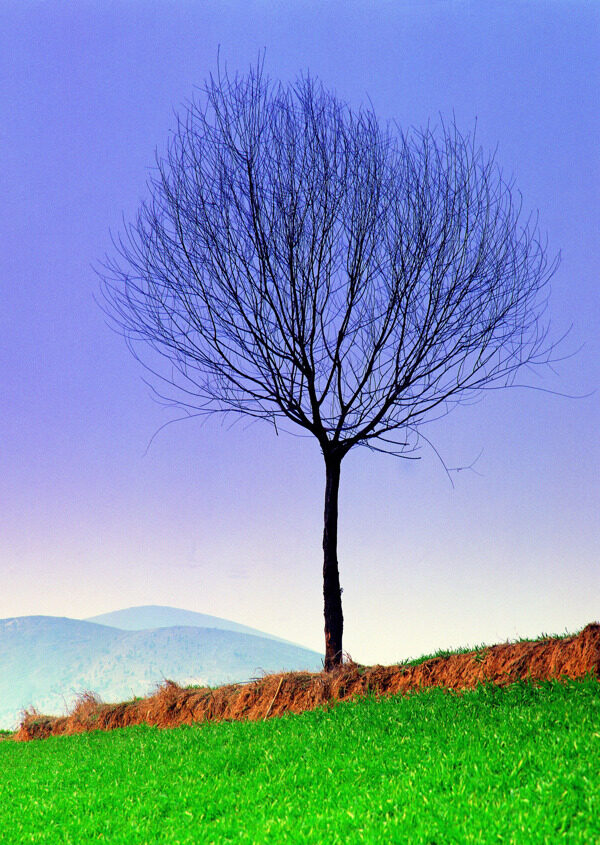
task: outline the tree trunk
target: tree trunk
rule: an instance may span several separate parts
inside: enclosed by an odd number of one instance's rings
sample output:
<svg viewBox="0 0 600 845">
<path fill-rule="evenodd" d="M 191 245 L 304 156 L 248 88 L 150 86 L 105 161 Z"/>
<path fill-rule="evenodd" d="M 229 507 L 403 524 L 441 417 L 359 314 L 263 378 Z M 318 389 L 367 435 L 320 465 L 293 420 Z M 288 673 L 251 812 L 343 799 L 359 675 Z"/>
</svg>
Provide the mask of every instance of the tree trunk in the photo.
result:
<svg viewBox="0 0 600 845">
<path fill-rule="evenodd" d="M 339 486 L 341 458 L 337 456 L 325 456 L 326 474 L 323 545 L 324 556 L 323 577 L 324 610 L 325 626 L 325 658 L 324 667 L 327 672 L 342 664 L 342 651 L 343 617 L 337 555 L 338 494 Z"/>
</svg>

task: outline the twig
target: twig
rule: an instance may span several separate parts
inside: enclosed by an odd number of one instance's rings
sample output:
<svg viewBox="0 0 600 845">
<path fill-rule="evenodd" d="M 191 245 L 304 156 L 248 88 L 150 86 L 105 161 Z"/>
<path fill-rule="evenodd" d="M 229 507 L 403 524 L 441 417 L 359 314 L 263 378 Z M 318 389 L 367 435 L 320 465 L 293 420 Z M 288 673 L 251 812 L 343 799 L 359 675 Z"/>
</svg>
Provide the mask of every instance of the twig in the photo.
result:
<svg viewBox="0 0 600 845">
<path fill-rule="evenodd" d="M 270 704 L 264 717 L 263 716 L 263 721 L 267 719 L 271 711 L 273 705 L 276 699 L 282 685 L 283 679 L 283 677 L 281 677 L 280 681 L 274 696 L 270 703 Z"/>
</svg>

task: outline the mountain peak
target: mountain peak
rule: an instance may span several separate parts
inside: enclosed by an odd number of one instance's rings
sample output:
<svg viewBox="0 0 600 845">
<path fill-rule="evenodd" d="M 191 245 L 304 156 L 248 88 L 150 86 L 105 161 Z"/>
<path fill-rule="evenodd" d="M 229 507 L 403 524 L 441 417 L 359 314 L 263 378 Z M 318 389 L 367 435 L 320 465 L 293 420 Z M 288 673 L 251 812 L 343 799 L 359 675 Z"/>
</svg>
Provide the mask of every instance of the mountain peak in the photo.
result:
<svg viewBox="0 0 600 845">
<path fill-rule="evenodd" d="M 123 630 L 143 630 L 179 626 L 223 629 L 262 637 L 298 647 L 298 644 L 266 632 L 219 617 L 191 610 L 159 605 L 143 605 L 131 607 L 89 617 L 83 620 L 89 622 L 106 625 Z"/>
</svg>

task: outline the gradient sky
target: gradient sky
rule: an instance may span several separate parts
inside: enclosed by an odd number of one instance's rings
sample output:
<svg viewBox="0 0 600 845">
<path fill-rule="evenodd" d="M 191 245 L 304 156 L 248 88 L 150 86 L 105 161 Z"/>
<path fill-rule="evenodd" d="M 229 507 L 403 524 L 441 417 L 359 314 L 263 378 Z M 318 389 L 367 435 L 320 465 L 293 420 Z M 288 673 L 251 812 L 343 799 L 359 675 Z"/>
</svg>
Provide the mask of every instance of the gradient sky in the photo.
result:
<svg viewBox="0 0 600 845">
<path fill-rule="evenodd" d="M 550 391 L 594 395 L 576 400 L 521 388 L 488 393 L 480 404 L 459 409 L 425 430 L 449 466 L 468 465 L 483 451 L 472 472 L 455 473 L 453 489 L 434 451 L 426 447 L 414 463 L 355 448 L 341 466 L 339 556 L 345 618 L 344 647 L 357 661 L 389 663 L 440 648 L 575 630 L 600 617 L 600 450 L 598 430 L 600 415 L 600 236 L 600 6 L 597 2 L 410 0 L 387 2 L 251 2 L 247 0 L 180 2 L 3 2 L 0 11 L 0 154 L 2 183 L 0 274 L 0 617 L 43 614 L 81 618 L 133 605 L 164 604 L 229 618 L 322 651 L 323 647 L 321 552 L 324 465 L 316 439 L 279 435 L 266 423 L 213 417 L 169 425 L 147 446 L 160 425 L 180 414 L 154 402 L 138 365 L 93 300 L 99 282 L 92 269 L 111 248 L 109 234 L 136 213 L 157 148 L 164 148 L 177 111 L 216 66 L 218 45 L 230 71 L 246 71 L 266 47 L 266 73 L 285 82 L 307 69 L 354 107 L 370 98 L 381 119 L 396 118 L 404 128 L 453 115 L 466 132 L 477 122 L 479 140 L 515 178 L 528 209 L 538 210 L 552 256 L 561 249 L 562 262 L 553 280 L 549 311 L 555 338 L 573 326 L 563 352 L 583 349 L 555 370 L 525 379 Z"/>
</svg>

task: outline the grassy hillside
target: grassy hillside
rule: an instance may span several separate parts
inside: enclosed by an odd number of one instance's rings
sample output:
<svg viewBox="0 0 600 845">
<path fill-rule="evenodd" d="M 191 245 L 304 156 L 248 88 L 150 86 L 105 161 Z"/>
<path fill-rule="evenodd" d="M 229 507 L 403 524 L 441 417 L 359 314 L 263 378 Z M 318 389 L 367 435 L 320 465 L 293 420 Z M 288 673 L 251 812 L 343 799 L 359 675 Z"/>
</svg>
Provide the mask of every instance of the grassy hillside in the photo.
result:
<svg viewBox="0 0 600 845">
<path fill-rule="evenodd" d="M 0 742 L 0 827 L 3 843 L 108 841 L 117 843 L 278 842 L 316 843 L 391 842 L 430 843 L 590 843 L 600 841 L 600 683 L 591 677 L 579 681 L 546 682 L 537 688 L 525 682 L 503 687 L 483 686 L 460 695 L 434 688 L 419 693 L 376 700 L 373 696 L 328 708 L 261 722 L 208 723 L 163 731 L 145 726 L 23 743 Z"/>
</svg>

